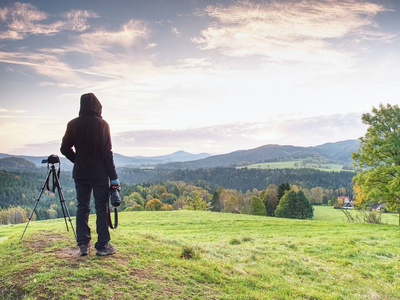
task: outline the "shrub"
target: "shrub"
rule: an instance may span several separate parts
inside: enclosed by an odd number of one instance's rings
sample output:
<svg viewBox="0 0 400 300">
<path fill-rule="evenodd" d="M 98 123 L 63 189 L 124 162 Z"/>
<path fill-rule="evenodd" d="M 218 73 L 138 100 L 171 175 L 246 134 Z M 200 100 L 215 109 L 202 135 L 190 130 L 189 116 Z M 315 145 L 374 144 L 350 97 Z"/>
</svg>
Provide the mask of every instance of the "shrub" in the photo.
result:
<svg viewBox="0 0 400 300">
<path fill-rule="evenodd" d="M 362 222 L 366 223 L 379 224 L 383 224 L 382 219 L 382 212 L 372 211 L 361 210 L 357 211 L 348 210 L 344 209 L 342 211 L 346 217 L 348 223 L 362 223 Z"/>
<path fill-rule="evenodd" d="M 182 250 L 181 251 L 180 258 L 185 259 L 192 259 L 197 257 L 196 251 L 195 251 L 194 247 L 190 246 L 183 246 Z"/>
<path fill-rule="evenodd" d="M 235 238 L 231 240 L 230 240 L 229 244 L 234 245 L 236 245 L 241 244 L 241 240 Z"/>
</svg>

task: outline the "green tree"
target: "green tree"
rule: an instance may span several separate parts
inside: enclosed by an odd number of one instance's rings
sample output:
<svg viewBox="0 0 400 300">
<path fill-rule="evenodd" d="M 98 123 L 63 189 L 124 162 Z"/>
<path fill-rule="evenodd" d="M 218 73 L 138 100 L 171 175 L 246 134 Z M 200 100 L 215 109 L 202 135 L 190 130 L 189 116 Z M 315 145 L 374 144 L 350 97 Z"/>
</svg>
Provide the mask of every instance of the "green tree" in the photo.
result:
<svg viewBox="0 0 400 300">
<path fill-rule="evenodd" d="M 260 196 L 264 203 L 266 208 L 266 212 L 267 216 L 274 216 L 274 213 L 277 207 L 279 202 L 278 195 L 278 189 L 276 185 L 272 184 L 268 186 L 266 190 L 260 193 Z"/>
<path fill-rule="evenodd" d="M 223 201 L 224 201 L 223 197 L 221 197 L 221 193 L 225 190 L 224 189 L 221 185 L 220 187 L 218 187 L 216 191 L 213 193 L 211 201 L 211 206 L 210 204 L 211 211 L 219 212 L 223 209 L 224 205 Z"/>
<path fill-rule="evenodd" d="M 143 207 L 144 205 L 144 200 L 141 195 L 141 194 L 137 192 L 134 192 L 129 195 L 130 196 L 125 196 L 123 199 L 123 201 L 124 207 L 129 208 L 127 207 L 132 207 L 136 204 L 138 204 Z"/>
<path fill-rule="evenodd" d="M 290 190 L 291 188 L 289 183 L 281 183 L 278 187 L 278 200 L 279 200 L 284 196 L 285 192 Z"/>
<path fill-rule="evenodd" d="M 265 216 L 266 214 L 266 210 L 265 206 L 259 197 L 255 196 L 252 196 L 251 199 L 250 214 L 255 215 Z"/>
<path fill-rule="evenodd" d="M 363 204 L 368 204 L 380 202 L 385 202 L 388 210 L 399 212 L 399 226 L 400 224 L 400 109 L 398 105 L 380 104 L 378 108 L 373 107 L 372 113 L 367 113 L 362 115 L 362 122 L 369 126 L 365 135 L 360 138 L 360 146 L 357 152 L 352 154 L 355 166 L 360 169 L 353 179 L 353 181 L 359 188 L 363 196 Z"/>
<path fill-rule="evenodd" d="M 208 205 L 204 200 L 200 192 L 196 191 L 197 192 L 194 192 L 192 196 L 190 196 L 186 197 L 186 203 L 187 203 L 183 208 L 183 209 L 194 210 L 207 210 L 208 206 Z"/>
<path fill-rule="evenodd" d="M 166 193 L 166 192 L 160 195 L 160 200 L 162 203 L 171 204 L 171 205 L 176 201 L 177 197 L 176 195 L 170 193 Z"/>
<path fill-rule="evenodd" d="M 175 184 L 173 189 L 172 194 L 173 194 L 178 198 L 179 198 L 181 194 L 178 186 Z"/>
<path fill-rule="evenodd" d="M 278 217 L 298 219 L 311 219 L 313 216 L 313 208 L 309 201 L 302 191 L 296 192 L 292 190 L 283 196 L 274 214 Z"/>
</svg>

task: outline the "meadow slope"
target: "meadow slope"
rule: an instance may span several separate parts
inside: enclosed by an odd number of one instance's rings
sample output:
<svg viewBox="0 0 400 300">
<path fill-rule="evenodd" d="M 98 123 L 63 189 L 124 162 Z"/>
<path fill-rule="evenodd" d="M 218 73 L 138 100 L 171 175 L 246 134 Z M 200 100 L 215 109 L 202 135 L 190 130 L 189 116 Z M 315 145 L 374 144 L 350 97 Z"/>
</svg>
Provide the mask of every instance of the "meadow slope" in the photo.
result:
<svg viewBox="0 0 400 300">
<path fill-rule="evenodd" d="M 329 207 L 316 207 L 314 220 L 295 220 L 243 215 L 193 211 L 149 212 L 120 212 L 120 224 L 117 230 L 112 231 L 112 243 L 119 251 L 111 257 L 96 257 L 93 248 L 88 257 L 79 257 L 72 231 L 67 232 L 63 219 L 31 222 L 23 239 L 19 240 L 25 225 L 0 226 L 0 299 L 400 299 L 400 228 L 396 225 L 352 224 L 344 223 L 342 214 Z M 389 216 L 388 222 L 394 223 L 398 216 Z M 91 224 L 93 233 L 95 220 L 91 215 Z"/>
</svg>

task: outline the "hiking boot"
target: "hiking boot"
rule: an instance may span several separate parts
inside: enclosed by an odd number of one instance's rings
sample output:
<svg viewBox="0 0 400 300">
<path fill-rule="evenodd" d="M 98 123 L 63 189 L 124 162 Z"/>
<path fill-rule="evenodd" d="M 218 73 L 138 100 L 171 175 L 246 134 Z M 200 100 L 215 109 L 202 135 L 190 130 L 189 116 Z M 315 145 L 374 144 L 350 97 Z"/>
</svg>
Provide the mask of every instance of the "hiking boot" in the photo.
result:
<svg viewBox="0 0 400 300">
<path fill-rule="evenodd" d="M 80 251 L 79 254 L 80 256 L 84 256 L 88 255 L 89 251 L 89 245 L 81 244 L 79 246 Z"/>
<path fill-rule="evenodd" d="M 115 253 L 116 251 L 116 250 L 113 246 L 109 245 L 107 245 L 101 248 L 97 249 L 96 255 L 101 256 L 111 255 Z"/>
</svg>

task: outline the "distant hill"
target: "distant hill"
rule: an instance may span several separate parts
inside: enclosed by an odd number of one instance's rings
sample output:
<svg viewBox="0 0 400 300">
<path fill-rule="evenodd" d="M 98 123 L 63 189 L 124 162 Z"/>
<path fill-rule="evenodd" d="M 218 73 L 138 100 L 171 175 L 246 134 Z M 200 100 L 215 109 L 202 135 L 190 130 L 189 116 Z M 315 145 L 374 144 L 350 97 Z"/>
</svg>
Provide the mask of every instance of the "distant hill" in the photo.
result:
<svg viewBox="0 0 400 300">
<path fill-rule="evenodd" d="M 248 150 L 241 150 L 226 154 L 217 155 L 195 161 L 183 162 L 177 162 L 159 165 L 158 168 L 169 169 L 191 169 L 236 166 L 244 166 L 252 164 L 292 159 L 299 159 L 311 157 L 323 157 L 333 163 L 346 164 L 351 162 L 351 153 L 357 150 L 359 144 L 359 140 L 348 140 L 334 143 L 329 143 L 313 147 L 303 147 L 286 145 L 282 146 L 278 145 L 267 145 Z"/>
<path fill-rule="evenodd" d="M 211 156 L 207 153 L 193 154 L 183 151 L 179 151 L 171 154 L 159 156 L 146 157 L 142 156 L 134 156 L 130 157 L 121 155 L 117 153 L 114 153 L 114 162 L 117 167 L 130 167 L 151 166 L 173 162 L 183 162 L 197 160 L 206 158 Z M 10 158 L 21 159 L 33 163 L 33 167 L 39 167 L 46 166 L 46 164 L 42 164 L 42 160 L 47 159 L 48 156 L 19 156 L 0 153 L 0 159 L 12 159 Z M 62 167 L 65 170 L 72 169 L 73 165 L 69 160 L 62 156 L 61 155 L 60 159 Z M 23 168 L 23 165 L 20 166 Z"/>
<path fill-rule="evenodd" d="M 179 169 L 197 169 L 202 168 L 246 166 L 246 165 L 292 159 L 302 159 L 311 157 L 318 158 L 324 158 L 331 163 L 346 164 L 351 164 L 351 153 L 356 151 L 359 145 L 359 140 L 349 140 L 332 143 L 327 143 L 319 146 L 311 147 L 305 147 L 286 145 L 265 145 L 257 148 L 246 150 L 240 150 L 225 154 L 216 155 L 212 156 L 206 153 L 193 154 L 182 151 L 175 152 L 167 155 L 147 157 L 141 156 L 124 156 L 114 152 L 114 160 L 116 167 L 140 167 L 153 166 L 162 169 L 168 169 L 172 170 Z M 28 156 L 14 156 L 0 153 L 0 158 L 21 158 L 33 163 L 36 167 L 46 166 L 40 162 L 48 157 Z M 73 164 L 63 157 L 60 157 L 63 170 L 72 168 Z"/>
<path fill-rule="evenodd" d="M 342 164 L 349 164 L 352 162 L 351 155 L 352 152 L 356 152 L 359 147 L 359 140 L 349 140 L 333 143 L 327 143 L 319 146 L 313 147 L 319 154 L 323 156 L 332 161 Z"/>
<path fill-rule="evenodd" d="M 3 169 L 24 169 L 35 168 L 35 164 L 23 158 L 17 157 L 6 157 L 0 159 L 0 168 Z"/>
<path fill-rule="evenodd" d="M 117 167 L 122 166 L 141 166 L 163 164 L 173 162 L 184 162 L 197 160 L 206 158 L 211 156 L 207 153 L 193 154 L 183 151 L 179 151 L 171 154 L 159 156 L 146 157 L 142 156 L 135 156 L 131 157 L 125 156 L 115 153 L 114 154 L 114 162 Z"/>
</svg>

